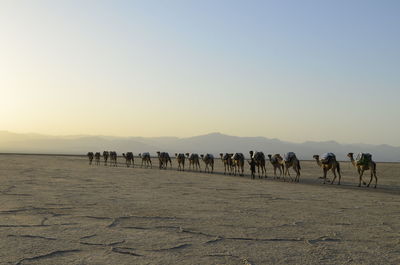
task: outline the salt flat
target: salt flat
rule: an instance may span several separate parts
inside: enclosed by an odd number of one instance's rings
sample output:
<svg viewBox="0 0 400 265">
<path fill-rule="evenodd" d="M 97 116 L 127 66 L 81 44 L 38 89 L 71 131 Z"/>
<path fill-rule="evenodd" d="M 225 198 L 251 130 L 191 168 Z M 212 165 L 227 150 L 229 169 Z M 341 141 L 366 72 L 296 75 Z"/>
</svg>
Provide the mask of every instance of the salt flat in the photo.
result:
<svg viewBox="0 0 400 265">
<path fill-rule="evenodd" d="M 348 162 L 342 164 L 343 177 L 341 186 L 322 184 L 321 170 L 313 161 L 302 161 L 302 176 L 298 185 L 271 179 L 272 167 L 268 162 L 268 180 L 251 179 L 247 176 L 224 176 L 222 165 L 218 160 L 215 174 L 170 170 L 158 170 L 156 162 L 154 169 L 117 167 L 89 166 L 86 157 L 18 155 L 0 155 L 0 264 L 400 264 L 400 163 L 378 163 L 378 189 L 357 187 L 357 174 Z"/>
</svg>

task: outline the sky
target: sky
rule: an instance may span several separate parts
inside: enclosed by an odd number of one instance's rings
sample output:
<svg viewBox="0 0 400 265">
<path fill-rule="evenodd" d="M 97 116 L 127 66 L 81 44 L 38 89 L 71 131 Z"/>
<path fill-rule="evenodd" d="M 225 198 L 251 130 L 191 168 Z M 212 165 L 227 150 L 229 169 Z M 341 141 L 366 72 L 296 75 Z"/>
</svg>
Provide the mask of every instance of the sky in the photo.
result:
<svg viewBox="0 0 400 265">
<path fill-rule="evenodd" d="M 400 145 L 400 15 L 400 1 L 339 0 L 267 1 L 203 0 L 199 1 L 183 0 L 104 1 L 98 0 L 38 1 L 2 0 L 0 4 L 0 129 L 21 133 L 37 133 L 57 135 L 83 134 L 125 136 L 171 136 L 186 137 L 216 132 L 239 136 L 261 136 L 296 142 L 333 140 L 344 143 L 360 143 Z"/>
</svg>

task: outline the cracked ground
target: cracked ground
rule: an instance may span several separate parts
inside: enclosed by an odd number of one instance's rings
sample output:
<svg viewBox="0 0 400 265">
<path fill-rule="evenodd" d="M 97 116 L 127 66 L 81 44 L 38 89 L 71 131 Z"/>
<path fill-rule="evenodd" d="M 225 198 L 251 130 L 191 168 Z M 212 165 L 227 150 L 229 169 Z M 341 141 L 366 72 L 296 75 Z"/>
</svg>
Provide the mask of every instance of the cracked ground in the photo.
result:
<svg viewBox="0 0 400 265">
<path fill-rule="evenodd" d="M 271 164 L 267 164 L 268 179 L 251 179 L 247 174 L 243 177 L 224 175 L 221 163 L 217 161 L 215 174 L 184 171 L 179 173 L 176 169 L 159 170 L 155 163 L 153 169 L 124 167 L 122 163 L 117 167 L 89 166 L 85 157 L 61 156 L 0 155 L 0 264 L 24 265 L 31 264 L 241 264 L 400 264 L 400 163 L 378 163 L 378 188 L 357 187 L 357 176 L 355 170 L 347 163 L 342 162 L 343 177 L 341 186 L 322 184 L 320 168 L 313 162 L 302 161 L 302 176 L 299 184 L 273 179 Z"/>
</svg>

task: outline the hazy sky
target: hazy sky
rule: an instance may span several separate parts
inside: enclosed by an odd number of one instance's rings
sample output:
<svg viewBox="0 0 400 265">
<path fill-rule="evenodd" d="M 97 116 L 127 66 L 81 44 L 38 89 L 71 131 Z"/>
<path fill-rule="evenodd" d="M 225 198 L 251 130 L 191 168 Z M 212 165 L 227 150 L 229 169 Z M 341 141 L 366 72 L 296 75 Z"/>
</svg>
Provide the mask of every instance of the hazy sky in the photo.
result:
<svg viewBox="0 0 400 265">
<path fill-rule="evenodd" d="M 335 140 L 346 143 L 360 142 L 377 144 L 384 143 L 400 146 L 400 1 L 337 0 L 293 1 L 218 0 L 144 1 L 4 1 L 0 1 L 0 130 L 64 135 L 71 134 L 94 134 L 128 136 L 192 136 L 216 131 L 239 136 L 262 136 L 298 142 L 309 140 Z"/>
</svg>

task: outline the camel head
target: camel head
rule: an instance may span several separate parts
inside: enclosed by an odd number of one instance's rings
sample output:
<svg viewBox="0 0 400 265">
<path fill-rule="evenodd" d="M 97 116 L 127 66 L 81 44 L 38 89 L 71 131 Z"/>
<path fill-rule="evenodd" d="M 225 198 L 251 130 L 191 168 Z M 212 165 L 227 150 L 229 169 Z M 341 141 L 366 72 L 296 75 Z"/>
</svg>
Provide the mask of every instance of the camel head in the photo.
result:
<svg viewBox="0 0 400 265">
<path fill-rule="evenodd" d="M 319 160 L 319 155 L 314 155 L 313 157 L 314 159 Z"/>
<path fill-rule="evenodd" d="M 161 152 L 159 151 L 158 151 L 156 152 L 159 157 Z"/>
<path fill-rule="evenodd" d="M 268 156 L 271 160 L 272 156 L 271 153 L 270 155 L 269 153 Z"/>
<path fill-rule="evenodd" d="M 347 157 L 352 158 L 353 158 L 354 153 L 349 153 L 348 152 Z"/>
<path fill-rule="evenodd" d="M 185 154 L 188 158 L 190 154 L 189 153 L 185 153 Z"/>
<path fill-rule="evenodd" d="M 202 154 L 199 156 L 203 159 L 204 158 L 204 154 Z"/>
<path fill-rule="evenodd" d="M 223 158 L 223 153 L 220 153 L 220 157 Z"/>
<path fill-rule="evenodd" d="M 253 151 L 249 151 L 250 156 L 252 157 L 254 153 Z"/>
<path fill-rule="evenodd" d="M 140 153 L 138 155 L 141 159 L 141 153 Z"/>
<path fill-rule="evenodd" d="M 177 155 L 179 154 L 175 153 L 175 157 L 179 156 Z"/>
</svg>

